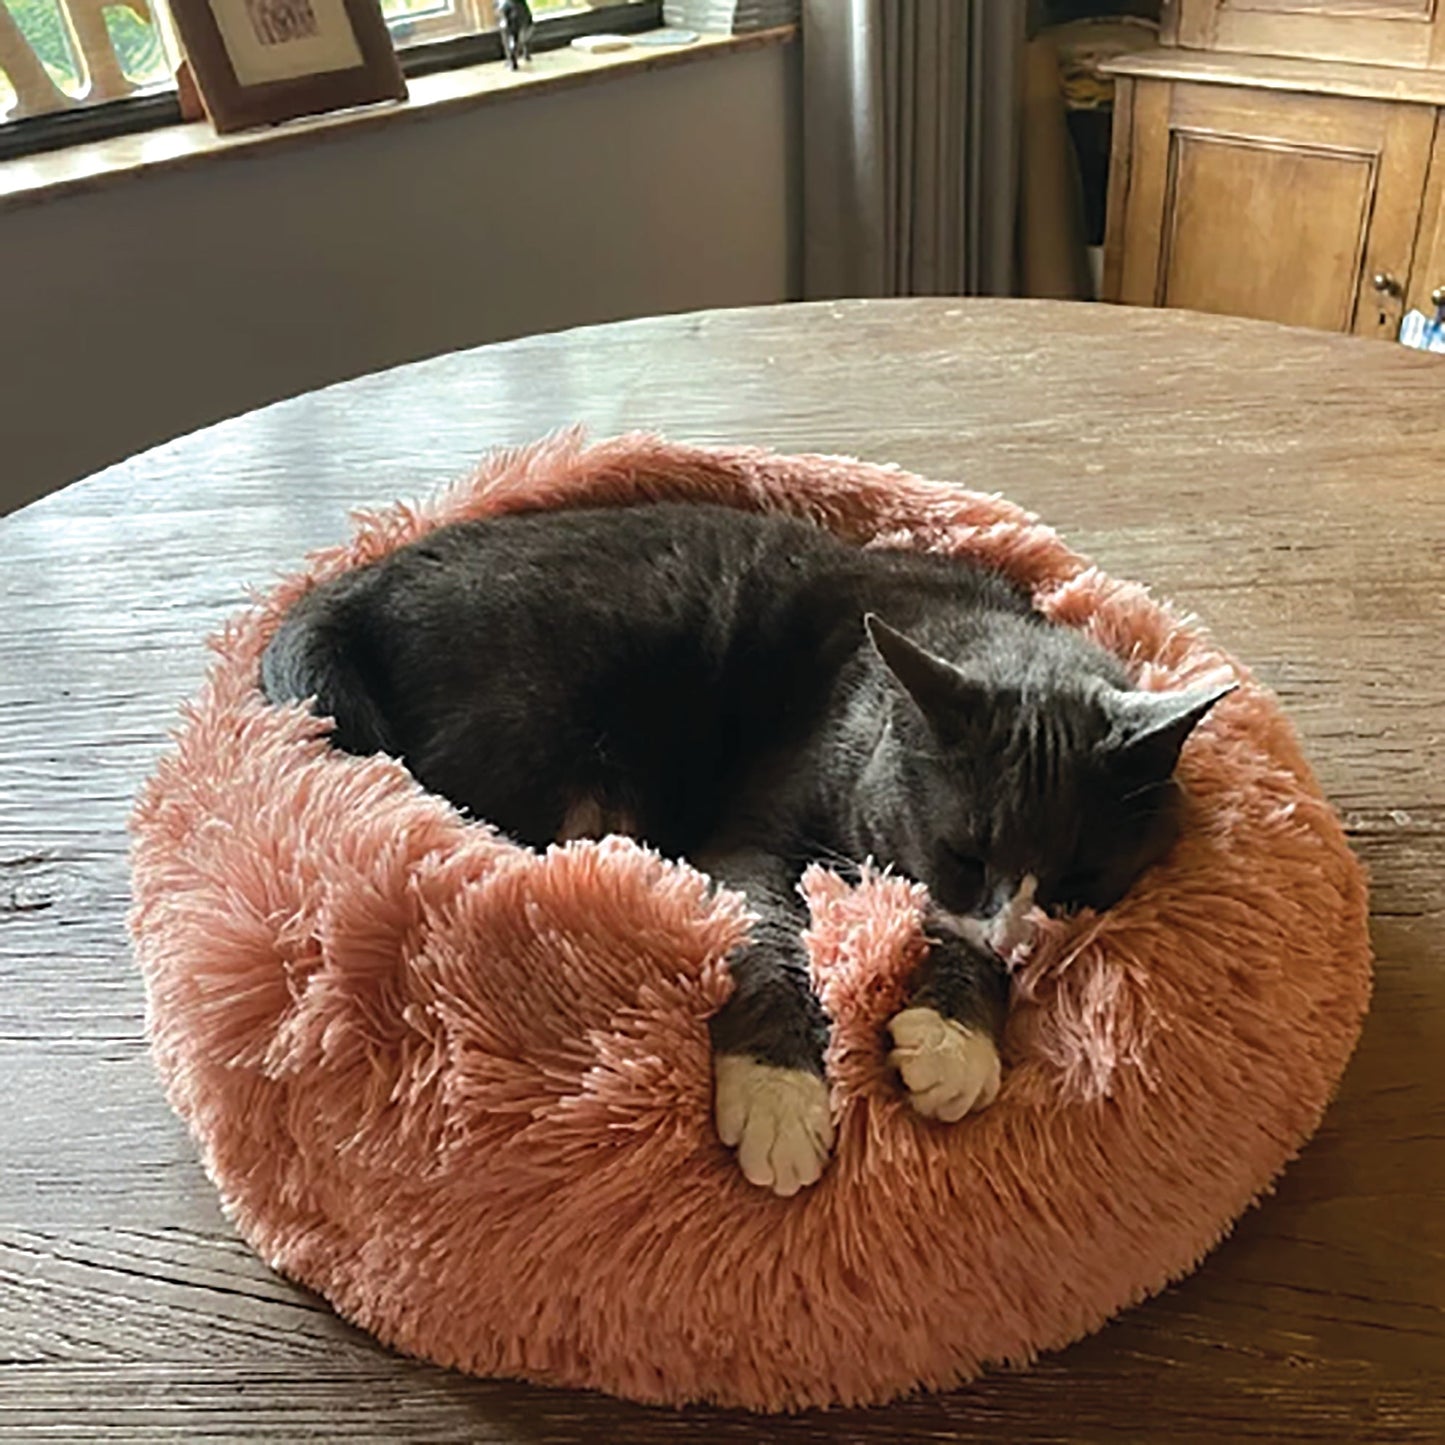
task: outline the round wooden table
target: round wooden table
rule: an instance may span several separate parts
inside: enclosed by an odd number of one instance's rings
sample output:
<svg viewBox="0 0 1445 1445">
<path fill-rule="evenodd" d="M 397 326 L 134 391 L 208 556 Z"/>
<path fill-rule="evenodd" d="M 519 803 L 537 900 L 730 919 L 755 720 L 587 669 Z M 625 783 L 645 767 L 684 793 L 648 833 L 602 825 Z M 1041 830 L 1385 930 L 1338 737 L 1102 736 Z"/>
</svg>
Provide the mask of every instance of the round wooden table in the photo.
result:
<svg viewBox="0 0 1445 1445">
<path fill-rule="evenodd" d="M 795 306 L 631 322 L 482 348 L 359 380 L 227 422 L 131 460 L 0 521 L 0 1079 L 0 1437 L 194 1439 L 203 1435 L 488 1441 L 817 1440 L 1445 1440 L 1445 686 L 1437 669 L 1445 656 L 1445 366 L 1394 346 L 1178 313 L 1030 303 L 943 300 Z M 1039 512 L 1113 574 L 1140 579 L 1206 618 L 1221 641 L 1279 692 L 1372 874 L 1378 989 L 1360 1048 L 1321 1131 L 1269 1198 L 1189 1280 L 1034 1370 L 883 1410 L 767 1422 L 702 1410 L 680 1414 L 455 1375 L 389 1355 L 263 1266 L 231 1233 L 182 1127 L 166 1108 L 145 1054 L 143 996 L 124 933 L 127 807 L 207 661 L 201 640 L 243 602 L 243 593 L 344 532 L 347 509 L 424 491 L 466 469 L 483 451 L 576 421 L 600 435 L 640 426 L 688 439 L 854 454 L 1004 493 Z"/>
</svg>

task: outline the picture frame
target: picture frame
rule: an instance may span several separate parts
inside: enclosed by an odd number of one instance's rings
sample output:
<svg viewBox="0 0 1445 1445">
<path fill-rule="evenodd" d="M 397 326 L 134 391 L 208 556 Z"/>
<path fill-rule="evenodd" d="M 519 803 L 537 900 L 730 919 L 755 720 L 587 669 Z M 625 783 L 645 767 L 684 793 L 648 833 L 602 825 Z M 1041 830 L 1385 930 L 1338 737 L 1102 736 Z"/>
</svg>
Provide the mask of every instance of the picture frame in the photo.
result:
<svg viewBox="0 0 1445 1445">
<path fill-rule="evenodd" d="M 223 134 L 311 115 L 378 102 L 405 100 L 407 89 L 379 0 L 171 0 L 170 11 L 197 90 L 216 131 Z"/>
</svg>

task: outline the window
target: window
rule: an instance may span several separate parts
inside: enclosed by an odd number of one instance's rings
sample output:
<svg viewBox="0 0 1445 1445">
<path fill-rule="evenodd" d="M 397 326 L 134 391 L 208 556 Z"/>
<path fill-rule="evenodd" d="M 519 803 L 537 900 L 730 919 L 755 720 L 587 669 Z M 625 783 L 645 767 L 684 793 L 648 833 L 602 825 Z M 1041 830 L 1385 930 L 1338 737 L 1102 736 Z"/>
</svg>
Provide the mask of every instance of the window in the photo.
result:
<svg viewBox="0 0 1445 1445">
<path fill-rule="evenodd" d="M 173 77 L 179 53 L 162 0 L 0 0 L 0 156 L 176 121 L 180 118 Z M 500 58 L 493 0 L 382 0 L 383 10 L 407 73 Z M 592 5 L 573 0 L 529 0 L 537 27 L 533 41 L 534 50 L 564 43 L 587 30 L 643 28 L 660 23 L 661 0 L 622 0 Z"/>
<path fill-rule="evenodd" d="M 497 28 L 493 0 L 382 0 L 382 7 L 399 50 L 430 40 L 490 31 Z M 541 22 L 547 16 L 587 10 L 589 6 L 577 4 L 577 0 L 538 0 L 530 5 L 534 19 Z"/>
</svg>

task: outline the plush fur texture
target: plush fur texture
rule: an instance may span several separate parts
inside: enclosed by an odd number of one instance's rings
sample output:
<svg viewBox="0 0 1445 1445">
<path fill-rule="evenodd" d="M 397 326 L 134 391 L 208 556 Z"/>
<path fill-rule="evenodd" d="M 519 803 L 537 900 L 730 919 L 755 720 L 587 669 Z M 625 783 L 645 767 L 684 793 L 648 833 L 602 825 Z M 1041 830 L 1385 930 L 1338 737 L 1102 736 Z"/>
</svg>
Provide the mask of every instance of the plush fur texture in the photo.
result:
<svg viewBox="0 0 1445 1445">
<path fill-rule="evenodd" d="M 1176 854 L 1108 914 L 1049 924 L 1016 979 L 1001 1093 L 991 1109 L 950 1127 L 916 1117 L 889 1066 L 886 1032 L 920 948 L 918 889 L 883 875 L 854 888 L 819 870 L 806 878 L 814 981 L 835 1026 L 828 1064 L 837 1139 L 834 1162 L 814 1190 L 785 1201 L 749 1187 L 713 1131 L 707 1021 L 730 988 L 724 958 L 748 925 L 738 900 L 622 838 L 528 852 L 424 793 L 397 761 L 336 753 L 309 712 L 266 705 L 255 686 L 259 655 L 288 604 L 317 581 L 378 556 L 444 521 L 508 510 L 682 497 L 797 512 L 852 539 L 979 555 L 1033 586 L 1041 607 L 1115 650 L 1143 688 L 1184 688 L 1233 666 L 1196 625 L 1089 566 L 1046 528 L 1008 502 L 851 460 L 694 448 L 634 435 L 588 447 L 571 434 L 497 457 L 432 501 L 361 518 L 354 542 L 322 552 L 215 640 L 218 661 L 135 809 L 133 938 L 147 985 L 152 1049 L 173 1106 L 189 1123 L 231 1218 L 263 1257 L 394 1347 L 478 1373 L 597 1388 L 649 1402 L 713 1401 L 765 1410 L 882 1401 L 919 1387 L 942 1388 L 1070 1342 L 1192 1268 L 1313 1132 L 1357 1037 L 1370 989 L 1365 882 L 1276 702 L 1250 679 L 1196 731 L 1179 765 L 1192 813 Z"/>
</svg>

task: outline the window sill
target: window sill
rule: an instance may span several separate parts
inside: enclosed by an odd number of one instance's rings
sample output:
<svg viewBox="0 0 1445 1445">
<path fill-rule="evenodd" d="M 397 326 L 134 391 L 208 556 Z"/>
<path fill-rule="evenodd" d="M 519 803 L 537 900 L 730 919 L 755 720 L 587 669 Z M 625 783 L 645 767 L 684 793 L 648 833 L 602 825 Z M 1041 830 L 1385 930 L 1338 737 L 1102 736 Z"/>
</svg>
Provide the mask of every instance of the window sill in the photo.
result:
<svg viewBox="0 0 1445 1445">
<path fill-rule="evenodd" d="M 786 26 L 739 36 L 704 36 L 690 45 L 673 48 L 634 46 L 624 51 L 590 54 L 568 48 L 539 52 L 527 68 L 514 73 L 500 61 L 422 75 L 409 81 L 407 101 L 297 121 L 266 129 L 218 137 L 204 121 L 153 130 L 0 162 L 0 212 L 111 186 L 131 178 L 199 167 L 226 159 L 357 135 L 374 128 L 397 126 L 524 97 L 579 87 L 619 77 L 793 41 L 798 27 Z"/>
</svg>

